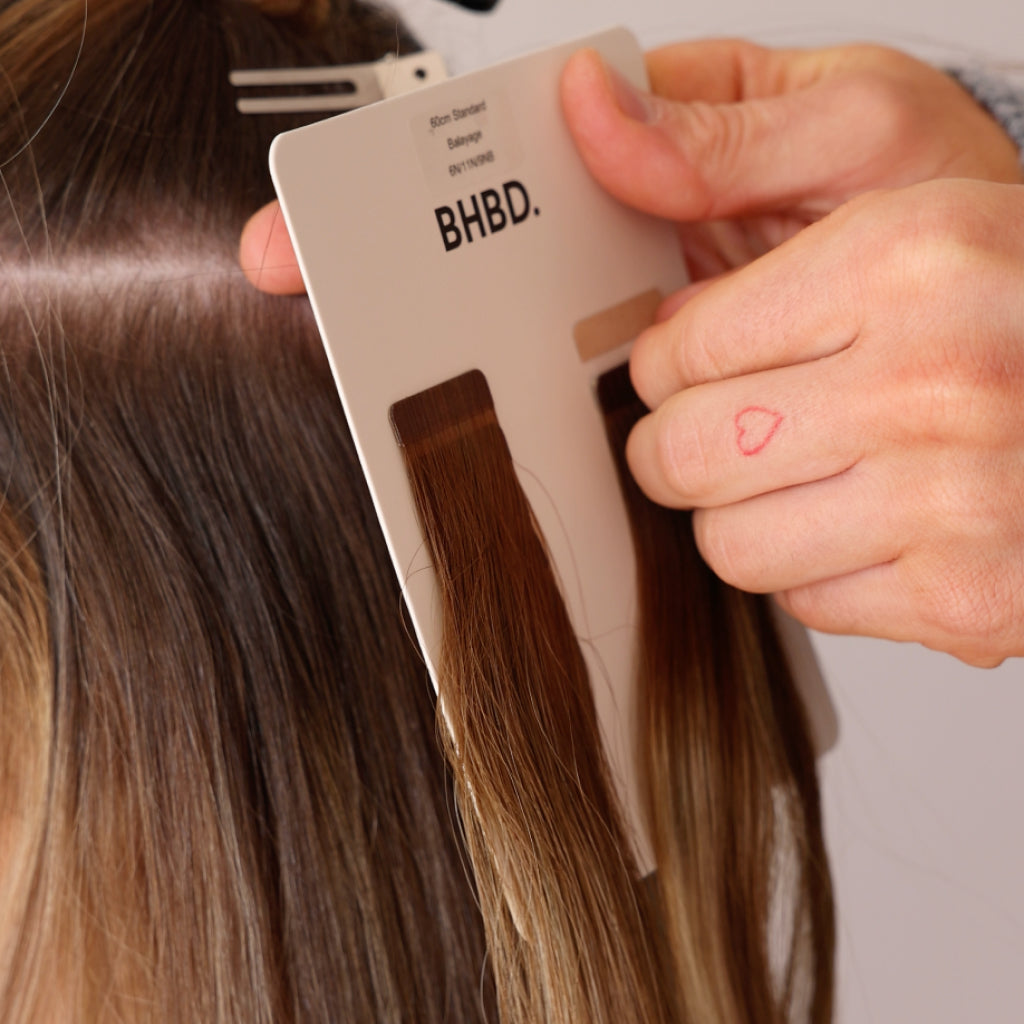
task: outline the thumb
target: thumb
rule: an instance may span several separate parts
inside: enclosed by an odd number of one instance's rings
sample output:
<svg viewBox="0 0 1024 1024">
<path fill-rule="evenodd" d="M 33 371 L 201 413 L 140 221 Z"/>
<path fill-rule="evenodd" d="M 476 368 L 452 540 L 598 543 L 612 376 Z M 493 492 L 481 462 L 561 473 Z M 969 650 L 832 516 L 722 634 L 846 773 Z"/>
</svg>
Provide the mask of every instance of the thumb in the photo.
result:
<svg viewBox="0 0 1024 1024">
<path fill-rule="evenodd" d="M 787 209 L 821 214 L 846 196 L 833 196 L 837 154 L 849 152 L 849 125 L 835 115 L 834 97 L 816 95 L 816 88 L 737 102 L 678 102 L 637 90 L 590 49 L 575 54 L 566 65 L 561 82 L 561 99 L 567 124 L 583 160 L 598 182 L 616 198 L 647 213 L 680 221 L 703 220 Z"/>
</svg>

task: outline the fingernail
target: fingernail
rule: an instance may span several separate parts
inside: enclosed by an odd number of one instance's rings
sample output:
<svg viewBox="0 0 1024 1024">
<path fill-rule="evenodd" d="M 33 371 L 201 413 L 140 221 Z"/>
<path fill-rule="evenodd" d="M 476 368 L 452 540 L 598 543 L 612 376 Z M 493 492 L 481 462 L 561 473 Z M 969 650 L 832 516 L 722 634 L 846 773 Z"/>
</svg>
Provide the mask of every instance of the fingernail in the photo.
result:
<svg viewBox="0 0 1024 1024">
<path fill-rule="evenodd" d="M 648 95 L 642 92 L 617 71 L 613 68 L 606 66 L 606 71 L 609 83 L 616 102 L 623 114 L 632 119 L 642 123 L 647 123 L 653 120 L 653 106 Z"/>
</svg>

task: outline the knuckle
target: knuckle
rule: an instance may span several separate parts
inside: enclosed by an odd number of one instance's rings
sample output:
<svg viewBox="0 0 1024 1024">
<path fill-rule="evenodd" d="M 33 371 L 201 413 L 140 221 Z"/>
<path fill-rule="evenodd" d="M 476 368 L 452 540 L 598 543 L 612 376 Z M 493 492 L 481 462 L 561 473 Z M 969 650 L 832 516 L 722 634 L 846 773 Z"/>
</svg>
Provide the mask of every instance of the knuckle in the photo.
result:
<svg viewBox="0 0 1024 1024">
<path fill-rule="evenodd" d="M 693 527 L 697 547 L 705 561 L 720 579 L 737 588 L 750 591 L 761 591 L 760 581 L 764 578 L 763 550 L 750 542 L 750 538 L 741 530 L 736 528 L 731 517 L 719 510 L 704 509 L 694 512 Z"/>
<path fill-rule="evenodd" d="M 711 339 L 714 333 L 709 330 L 699 309 L 695 309 L 679 327 L 675 340 L 674 356 L 675 370 L 684 387 L 691 386 L 719 379 L 723 375 Z"/>
<path fill-rule="evenodd" d="M 814 585 L 803 585 L 790 588 L 774 595 L 777 602 L 788 614 L 808 628 L 827 632 L 835 629 L 835 623 L 829 613 L 829 607 L 821 601 L 818 591 Z"/>
<path fill-rule="evenodd" d="M 918 184 L 908 189 L 874 190 L 854 197 L 838 211 L 860 229 L 861 241 L 874 257 L 871 262 L 878 280 L 887 284 L 890 294 L 899 289 L 906 303 L 918 297 L 927 297 L 934 304 L 937 286 L 942 288 L 940 295 L 949 294 L 976 258 L 974 248 L 992 232 L 988 216 L 979 212 L 979 198 L 972 183 L 954 182 L 941 179 Z"/>
<path fill-rule="evenodd" d="M 1015 449 L 1024 426 L 1024 414 L 1018 397 L 1024 382 L 1024 372 L 1002 356 L 998 346 L 979 344 L 970 328 L 936 340 L 916 358 L 915 364 L 900 368 L 901 430 L 912 436 L 915 443 L 944 445 L 943 479 L 957 500 L 965 501 L 965 508 L 977 503 L 977 495 L 991 490 L 990 463 L 1001 452 Z"/>
<path fill-rule="evenodd" d="M 657 427 L 655 454 L 658 470 L 673 491 L 691 504 L 699 505 L 708 500 L 712 490 L 712 463 L 701 426 L 691 414 L 686 401 L 670 401 L 655 414 L 660 418 Z"/>
<path fill-rule="evenodd" d="M 744 140 L 749 134 L 749 123 L 742 105 L 730 109 L 730 116 L 725 116 L 721 105 L 695 99 L 685 106 L 685 121 L 678 126 L 678 143 L 684 158 L 700 177 L 700 205 L 695 211 L 694 220 L 715 219 L 717 198 L 722 191 L 720 182 L 705 180 L 701 168 L 711 168 L 718 172 L 730 167 L 743 166 L 737 162 L 744 152 Z"/>
<path fill-rule="evenodd" d="M 870 138 L 861 140 L 861 149 L 881 155 L 906 147 L 907 140 L 921 134 L 920 112 L 913 93 L 906 88 L 906 83 L 901 77 L 873 70 L 851 75 L 838 85 L 843 91 L 842 101 L 843 109 L 857 109 L 859 123 L 872 133 Z"/>
<path fill-rule="evenodd" d="M 876 222 L 886 219 L 872 250 L 881 257 L 871 262 L 867 278 L 872 300 L 882 296 L 882 306 L 900 319 L 880 325 L 893 340 L 886 365 L 905 402 L 902 426 L 927 439 L 973 441 L 996 444 L 1005 439 L 1008 429 L 1017 434 L 1024 419 L 1014 398 L 1024 381 L 1024 362 L 1009 326 L 1000 321 L 1002 296 L 1010 292 L 1006 276 L 988 251 L 993 227 L 987 216 L 980 216 L 969 190 L 943 188 L 937 193 L 929 189 L 902 209 L 874 210 Z M 974 288 L 964 288 L 964 281 L 978 281 Z M 978 273 L 983 262 L 990 272 Z"/>
<path fill-rule="evenodd" d="M 969 664 L 983 667 L 997 665 L 1004 655 L 999 653 L 1004 637 L 1012 633 L 1016 619 L 1015 609 L 1017 602 L 1008 599 L 995 574 L 987 568 L 965 563 L 942 574 L 942 581 L 926 590 L 922 598 L 922 618 L 929 633 L 939 638 L 937 645 Z"/>
<path fill-rule="evenodd" d="M 976 274 L 979 250 L 988 249 L 1001 230 L 994 219 L 998 211 L 991 209 L 987 188 L 983 183 L 938 179 L 917 185 L 911 189 L 892 193 L 890 228 L 888 240 L 902 258 L 910 282 L 928 290 L 942 284 L 948 288 Z"/>
<path fill-rule="evenodd" d="M 914 369 L 904 370 L 902 392 L 905 430 L 929 444 L 948 443 L 956 436 L 962 438 L 967 431 L 974 429 L 973 415 L 984 411 L 976 409 L 977 385 L 964 370 L 955 351 L 947 346 L 946 351 L 933 353 L 929 359 Z M 958 492 L 963 489 L 958 486 L 953 487 Z"/>
</svg>

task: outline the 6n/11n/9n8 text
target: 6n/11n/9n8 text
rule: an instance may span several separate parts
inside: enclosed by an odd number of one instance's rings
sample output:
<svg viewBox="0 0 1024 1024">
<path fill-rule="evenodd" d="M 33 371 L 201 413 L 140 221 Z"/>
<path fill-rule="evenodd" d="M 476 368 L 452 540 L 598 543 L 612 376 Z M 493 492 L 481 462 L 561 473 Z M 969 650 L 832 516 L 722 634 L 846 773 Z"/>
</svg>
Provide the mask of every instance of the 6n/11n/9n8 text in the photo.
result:
<svg viewBox="0 0 1024 1024">
<path fill-rule="evenodd" d="M 455 177 L 469 170 L 490 164 L 494 162 L 495 156 L 492 150 L 491 149 L 461 161 L 449 165 L 448 172 L 451 177 Z"/>
</svg>

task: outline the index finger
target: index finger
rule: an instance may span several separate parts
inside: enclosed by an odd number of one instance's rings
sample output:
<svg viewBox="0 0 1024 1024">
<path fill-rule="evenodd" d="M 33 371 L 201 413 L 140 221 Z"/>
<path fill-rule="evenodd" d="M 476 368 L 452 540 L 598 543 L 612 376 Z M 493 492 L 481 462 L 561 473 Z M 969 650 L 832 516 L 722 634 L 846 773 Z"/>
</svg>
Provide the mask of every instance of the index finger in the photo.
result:
<svg viewBox="0 0 1024 1024">
<path fill-rule="evenodd" d="M 863 201 L 857 199 L 830 216 L 810 226 L 755 261 L 701 288 L 666 320 L 645 330 L 636 341 L 631 354 L 631 375 L 638 394 L 651 409 L 659 407 L 669 396 L 692 386 L 810 361 L 838 352 L 852 344 L 860 332 L 865 300 L 865 272 L 877 264 L 886 243 L 874 217 L 858 227 L 856 213 Z"/>
<path fill-rule="evenodd" d="M 818 77 L 832 54 L 826 50 L 771 49 L 747 41 L 734 39 L 712 39 L 674 43 L 650 51 L 644 56 L 652 93 L 680 102 L 735 103 L 751 99 L 775 96 L 805 86 Z"/>
<path fill-rule="evenodd" d="M 270 294 L 301 294 L 306 290 L 291 240 L 278 202 L 274 200 L 257 211 L 244 226 L 239 245 L 239 261 L 244 274 L 257 288 Z"/>
</svg>

